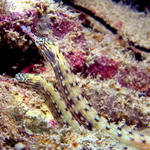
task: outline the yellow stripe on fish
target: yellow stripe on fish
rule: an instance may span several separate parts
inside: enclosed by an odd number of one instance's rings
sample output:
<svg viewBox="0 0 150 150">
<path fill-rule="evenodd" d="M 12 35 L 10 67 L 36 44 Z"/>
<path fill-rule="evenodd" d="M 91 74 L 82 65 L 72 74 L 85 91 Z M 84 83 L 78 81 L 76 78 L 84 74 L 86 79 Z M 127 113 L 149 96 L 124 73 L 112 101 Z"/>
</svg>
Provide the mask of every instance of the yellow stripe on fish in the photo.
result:
<svg viewBox="0 0 150 150">
<path fill-rule="evenodd" d="M 117 138 L 119 140 L 125 143 L 130 144 L 142 149 L 150 150 L 150 137 L 145 135 L 136 133 L 132 131 L 123 129 L 123 125 L 118 125 L 111 123 L 97 112 L 88 102 L 82 94 L 72 73 L 69 65 L 59 48 L 52 42 L 49 39 L 45 38 L 41 38 L 34 36 L 33 35 L 32 39 L 35 43 L 38 48 L 39 48 L 40 52 L 44 57 L 44 58 L 50 62 L 53 67 L 58 83 L 61 88 L 61 93 L 60 93 L 64 101 L 64 103 L 63 104 L 60 98 L 61 97 L 57 98 L 53 97 L 61 112 L 63 112 L 62 114 L 64 119 L 71 125 L 74 124 L 78 124 L 76 123 L 77 122 L 73 123 L 76 119 L 78 123 L 88 129 L 91 130 L 96 127 L 97 131 L 102 130 L 103 130 Z M 23 26 L 27 34 L 31 37 L 30 32 L 27 32 L 26 28 Z M 42 86 L 48 85 L 45 83 L 44 85 L 41 81 Z M 66 109 L 69 111 L 67 111 L 62 109 Z M 80 125 L 75 126 L 78 128 L 79 126 Z M 51 94 L 54 95 L 54 93 Z M 70 119 L 67 118 L 70 117 Z M 59 106 L 64 106 L 62 107 Z M 66 114 L 65 111 L 67 112 Z"/>
<path fill-rule="evenodd" d="M 80 126 L 77 121 L 73 119 L 71 114 L 67 109 L 66 104 L 61 100 L 60 96 L 56 90 L 51 83 L 48 83 L 45 79 L 38 75 L 30 74 L 25 74 L 20 73 L 16 74 L 15 78 L 21 82 L 27 83 L 26 84 L 31 86 L 36 89 L 40 90 L 40 92 L 47 93 L 45 94 L 49 95 L 53 103 L 57 108 L 58 113 L 61 114 L 61 117 L 72 126 L 76 128 L 79 128 Z"/>
</svg>

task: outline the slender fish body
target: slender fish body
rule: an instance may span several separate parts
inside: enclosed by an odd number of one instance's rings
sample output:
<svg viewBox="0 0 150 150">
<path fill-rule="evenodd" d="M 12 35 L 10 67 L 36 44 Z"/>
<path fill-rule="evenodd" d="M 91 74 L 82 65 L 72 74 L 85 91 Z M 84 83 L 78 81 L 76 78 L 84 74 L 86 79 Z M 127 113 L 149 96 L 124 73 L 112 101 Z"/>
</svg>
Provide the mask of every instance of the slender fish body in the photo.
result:
<svg viewBox="0 0 150 150">
<path fill-rule="evenodd" d="M 79 128 L 80 126 L 78 122 L 76 120 L 72 119 L 70 111 L 68 111 L 68 110 L 65 103 L 61 99 L 60 95 L 59 94 L 52 84 L 48 82 L 43 78 L 39 75 L 29 74 L 18 73 L 18 75 L 17 73 L 15 77 L 18 81 L 28 84 L 26 85 L 30 85 L 32 88 L 40 90 L 40 92 L 41 92 L 48 95 L 49 97 L 52 101 L 52 102 L 56 107 L 58 112 L 61 116 L 64 121 L 65 119 L 65 123 L 67 123 L 74 127 L 75 128 Z"/>
<path fill-rule="evenodd" d="M 44 56 L 44 58 L 50 62 L 53 67 L 58 83 L 62 90 L 61 95 L 63 99 L 63 102 L 61 99 L 59 95 L 57 93 L 55 97 L 55 93 L 56 93 L 53 89 L 52 84 L 51 86 L 42 79 L 40 83 L 44 88 L 44 90 L 49 92 L 53 96 L 53 100 L 56 103 L 57 107 L 62 114 L 63 118 L 67 121 L 66 122 L 74 127 L 78 128 L 82 125 L 87 129 L 92 130 L 96 127 L 97 131 L 102 130 L 103 130 L 112 135 L 117 139 L 125 143 L 133 145 L 141 149 L 143 149 L 150 150 L 150 137 L 142 134 L 139 134 L 129 130 L 126 130 L 122 127 L 125 125 L 118 125 L 111 123 L 93 108 L 82 94 L 75 79 L 73 74 L 71 73 L 71 69 L 68 63 L 60 50 L 54 43 L 49 40 L 45 38 L 41 38 L 34 36 L 30 35 L 30 32 L 23 26 L 25 33 L 31 36 L 36 45 L 39 49 L 40 53 Z M 21 75 L 24 79 L 22 80 L 26 80 L 26 78 L 30 76 L 29 75 L 25 76 L 26 75 Z M 16 77 L 20 80 L 22 78 Z M 34 83 L 36 82 L 31 81 Z M 49 86 L 51 87 L 50 89 Z"/>
</svg>

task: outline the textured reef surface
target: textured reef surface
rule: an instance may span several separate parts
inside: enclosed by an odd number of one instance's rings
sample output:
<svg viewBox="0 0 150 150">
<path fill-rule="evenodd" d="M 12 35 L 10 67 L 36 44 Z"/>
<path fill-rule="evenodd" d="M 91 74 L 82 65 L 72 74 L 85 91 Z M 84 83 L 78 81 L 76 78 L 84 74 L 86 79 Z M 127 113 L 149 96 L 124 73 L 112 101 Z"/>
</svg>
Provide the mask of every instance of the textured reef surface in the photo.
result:
<svg viewBox="0 0 150 150">
<path fill-rule="evenodd" d="M 41 92 L 27 85 L 19 83 L 14 77 L 18 72 L 25 73 L 38 74 L 43 77 L 52 84 L 61 93 L 58 86 L 58 82 L 52 67 L 40 54 L 35 44 L 27 34 L 21 29 L 21 25 L 25 26 L 38 37 L 45 37 L 51 39 L 58 45 L 66 59 L 69 63 L 76 80 L 82 92 L 92 107 L 111 123 L 118 124 L 125 121 L 125 128 L 130 128 L 144 135 L 150 135 L 149 127 L 150 115 L 150 56 L 149 52 L 150 44 L 149 14 L 135 12 L 126 6 L 120 5 L 108 0 L 92 0 L 86 0 L 86 2 L 82 0 L 74 0 L 69 2 L 69 5 L 50 0 L 21 0 L 17 1 L 13 0 L 0 0 L 0 52 L 1 50 L 0 60 L 0 149 L 14 149 L 18 150 L 29 149 L 61 149 L 98 150 L 123 149 L 121 148 L 134 150 L 138 149 L 132 145 L 126 145 L 103 131 L 98 132 L 94 131 L 88 131 L 81 126 L 80 130 L 74 129 L 71 126 L 67 127 L 54 106 L 49 103 L 49 98 Z"/>
</svg>

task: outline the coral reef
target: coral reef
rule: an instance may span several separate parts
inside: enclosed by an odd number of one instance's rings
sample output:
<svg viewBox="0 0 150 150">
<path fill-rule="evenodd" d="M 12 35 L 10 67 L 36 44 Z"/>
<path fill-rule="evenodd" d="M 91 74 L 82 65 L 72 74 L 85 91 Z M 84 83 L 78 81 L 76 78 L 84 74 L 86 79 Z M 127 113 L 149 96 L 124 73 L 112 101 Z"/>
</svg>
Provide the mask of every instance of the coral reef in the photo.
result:
<svg viewBox="0 0 150 150">
<path fill-rule="evenodd" d="M 1 75 L 0 80 L 1 89 L 0 87 L 0 110 L 1 108 L 0 117 L 0 149 L 8 148 L 9 149 L 47 149 L 45 148 L 54 149 L 85 149 L 83 148 L 96 150 L 98 147 L 109 149 L 116 148 L 120 149 L 123 145 L 120 144 L 116 145 L 116 141 L 110 138 L 106 140 L 103 134 L 97 137 L 96 133 L 87 131 L 82 128 L 80 131 L 73 130 L 72 128 L 54 126 L 51 124 L 53 117 L 50 112 L 48 107 L 43 100 L 44 99 L 42 95 L 30 88 L 19 86 L 16 81 L 9 78 L 3 77 Z"/>
<path fill-rule="evenodd" d="M 148 50 L 150 47 L 150 40 L 149 35 L 150 31 L 149 30 L 149 26 L 148 26 L 150 21 L 149 16 L 149 12 L 146 16 L 145 13 L 139 12 L 135 12 L 131 10 L 126 6 L 126 7 L 122 5 L 118 5 L 114 4 L 111 0 L 105 1 L 106 0 L 98 1 L 97 0 L 91 1 L 89 0 L 85 2 L 81 0 L 73 0 L 72 2 L 79 6 L 81 6 L 84 8 L 85 8 L 100 18 L 101 18 L 107 23 L 105 24 L 111 25 L 108 27 L 112 27 L 113 31 L 117 32 L 125 41 L 129 41 L 128 40 L 134 44 L 135 46 L 139 46 Z M 138 34 L 137 32 L 138 30 Z"/>
<path fill-rule="evenodd" d="M 150 7 L 150 5 L 149 1 L 145 1 L 144 4 L 142 0 L 131 0 L 133 1 L 127 0 L 113 0 L 113 1 L 118 3 L 118 2 L 123 4 L 128 5 L 133 9 L 138 11 L 148 13 L 150 10 L 149 8 L 150 8 L 149 5 Z"/>
<path fill-rule="evenodd" d="M 35 1 L 33 0 L 16 2 L 13 0 L 7 0 L 7 3 L 1 5 L 0 28 L 0 44 L 1 58 L 5 57 L 6 60 L 0 61 L 0 73 L 4 75 L 0 77 L 0 96 L 1 118 L 0 148 L 4 147 L 9 148 L 24 149 L 46 149 L 47 146 L 54 149 L 83 149 L 85 145 L 87 149 L 121 149 L 122 143 L 115 140 L 111 137 L 102 132 L 100 138 L 93 132 L 87 131 L 81 128 L 81 131 L 77 131 L 70 128 L 62 127 L 63 122 L 57 113 L 47 102 L 46 98 L 43 94 L 23 85 L 19 85 L 17 81 L 11 79 L 17 72 L 28 73 L 38 73 L 52 83 L 58 89 L 58 85 L 52 67 L 40 55 L 35 45 L 25 33 L 21 30 L 20 25 L 24 25 L 38 36 L 42 37 L 46 37 L 51 39 L 58 44 L 65 57 L 73 68 L 73 72 L 80 88 L 89 102 L 101 115 L 105 117 L 111 122 L 118 123 L 124 119 L 127 125 L 136 129 L 145 134 L 145 132 L 140 129 L 149 127 L 150 113 L 149 105 L 150 107 L 149 66 L 149 53 L 140 52 L 129 47 L 126 38 L 138 45 L 149 49 L 149 42 L 148 31 L 141 27 L 138 28 L 138 32 L 134 30 L 135 23 L 134 19 L 138 18 L 140 14 L 132 12 L 126 8 L 116 5 L 110 1 L 101 1 L 102 8 L 107 8 L 107 6 L 114 6 L 109 8 L 115 8 L 115 13 L 109 13 L 113 10 L 103 9 L 99 9 L 93 4 L 90 9 L 87 0 L 87 8 L 91 10 L 99 16 L 105 19 L 107 23 L 116 28 L 118 31 L 118 35 L 113 34 L 106 28 L 94 19 L 76 9 L 51 1 Z M 143 26 L 147 26 L 149 19 L 145 20 L 141 14 L 139 22 L 143 22 Z M 124 14 L 134 17 L 126 17 L 127 21 L 121 19 Z M 126 9 L 126 13 L 117 13 L 122 11 Z M 125 41 L 121 40 L 119 36 L 120 34 Z M 119 18 L 116 18 L 115 14 L 119 14 Z M 137 149 L 132 147 L 126 146 L 130 149 Z M 6 74 L 9 75 L 9 78 L 3 76 Z M 80 0 L 77 4 L 81 4 Z M 127 28 L 128 24 L 131 27 Z M 54 125 L 57 121 L 57 126 Z M 103 11 L 98 13 L 96 11 Z"/>
<path fill-rule="evenodd" d="M 95 63 L 89 65 L 89 67 L 87 71 L 88 71 L 88 74 L 93 75 L 91 76 L 95 77 L 99 74 L 101 75 L 101 79 L 107 79 L 112 78 L 117 74 L 118 70 L 118 65 L 116 61 L 115 63 L 115 61 L 104 56 L 103 56 L 99 58 L 97 58 L 95 59 Z"/>
<path fill-rule="evenodd" d="M 84 61 L 84 56 L 85 54 L 79 51 L 76 52 L 67 54 L 66 59 L 67 57 L 68 62 L 70 62 L 70 64 L 73 69 L 72 70 L 75 74 L 80 72 L 84 72 L 84 71 L 86 67 L 85 60 Z"/>
</svg>

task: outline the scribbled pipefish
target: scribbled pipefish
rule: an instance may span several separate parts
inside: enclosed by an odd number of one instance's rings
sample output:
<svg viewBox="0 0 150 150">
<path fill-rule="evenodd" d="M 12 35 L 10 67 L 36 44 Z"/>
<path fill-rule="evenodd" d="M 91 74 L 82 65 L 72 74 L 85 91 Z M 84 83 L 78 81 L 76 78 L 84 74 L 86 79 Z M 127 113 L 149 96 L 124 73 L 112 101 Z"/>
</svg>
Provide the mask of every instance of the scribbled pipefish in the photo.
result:
<svg viewBox="0 0 150 150">
<path fill-rule="evenodd" d="M 73 74 L 71 73 L 71 69 L 68 63 L 59 49 L 53 42 L 46 38 L 40 38 L 34 35 L 30 31 L 29 32 L 25 26 L 21 26 L 22 30 L 34 41 L 36 45 L 39 49 L 41 54 L 43 55 L 45 59 L 49 61 L 53 67 L 57 80 L 58 78 L 58 83 L 61 88 L 61 97 L 62 95 L 64 101 L 62 101 L 60 96 L 57 93 L 55 97 L 55 95 L 56 91 L 55 91 L 50 83 L 48 83 L 43 79 L 39 77 L 37 81 L 36 77 L 32 77 L 28 74 L 29 75 L 21 74 L 17 75 L 17 79 L 22 80 L 26 80 L 31 79 L 33 83 L 38 83 L 42 86 L 43 86 L 45 91 L 46 91 L 52 95 L 54 103 L 57 105 L 57 108 L 62 115 L 63 118 L 66 122 L 74 127 L 78 128 L 82 125 L 86 128 L 90 130 L 91 130 L 96 127 L 97 131 L 102 130 L 103 130 L 112 135 L 117 139 L 125 143 L 136 146 L 138 148 L 143 149 L 150 150 L 150 137 L 142 134 L 136 133 L 135 132 L 131 130 L 127 130 L 122 127 L 125 125 L 117 125 L 113 123 L 111 123 L 105 118 L 98 113 L 88 102 L 82 94 L 75 79 Z"/>
</svg>

